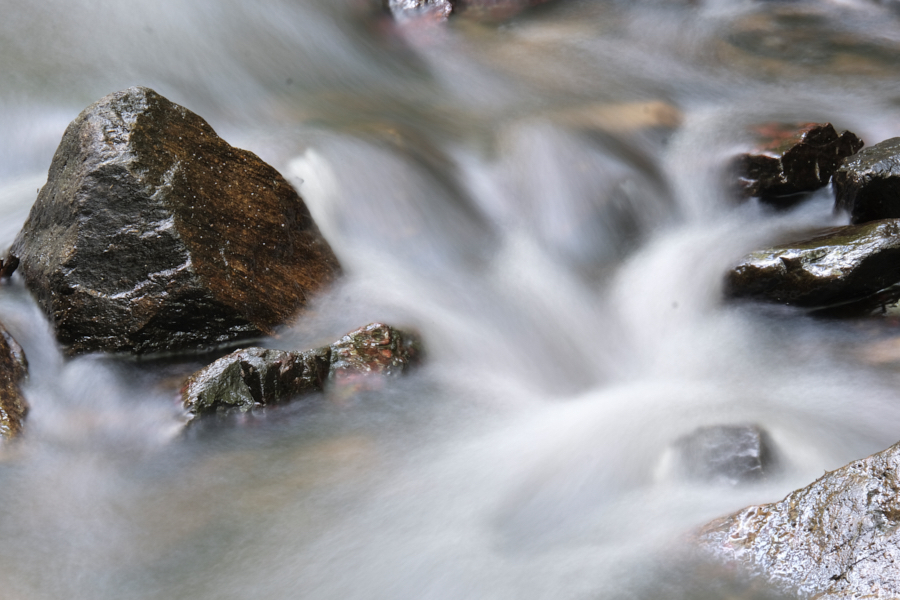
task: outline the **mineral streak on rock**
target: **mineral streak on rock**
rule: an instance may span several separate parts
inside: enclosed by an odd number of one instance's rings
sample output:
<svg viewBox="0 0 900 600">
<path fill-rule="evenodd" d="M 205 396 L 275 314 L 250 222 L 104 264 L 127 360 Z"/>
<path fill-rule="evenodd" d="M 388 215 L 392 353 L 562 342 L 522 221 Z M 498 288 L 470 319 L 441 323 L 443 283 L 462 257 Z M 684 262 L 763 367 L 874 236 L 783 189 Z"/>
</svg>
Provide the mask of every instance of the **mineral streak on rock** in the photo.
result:
<svg viewBox="0 0 900 600">
<path fill-rule="evenodd" d="M 398 376 L 418 362 L 421 355 L 420 344 L 416 336 L 381 323 L 374 323 L 347 334 L 333 345 L 303 352 L 296 352 L 251 348 L 235 351 L 192 375 L 182 390 L 182 404 L 190 413 L 199 414 L 214 412 L 246 411 L 251 408 L 281 402 L 305 393 L 320 391 L 330 385 L 337 386 L 342 395 L 370 387 L 377 387 L 384 376 Z"/>
<path fill-rule="evenodd" d="M 859 223 L 888 218 L 900 218 L 900 138 L 892 138 L 872 146 L 845 160 L 835 174 L 833 184 L 836 198 L 835 209 L 850 212 L 851 223 Z"/>
<path fill-rule="evenodd" d="M 74 354 L 98 350 L 142 352 L 168 351 L 214 345 L 271 332 L 274 327 L 291 319 L 313 294 L 338 276 L 339 264 L 300 197 L 278 173 L 252 153 L 231 147 L 199 116 L 146 88 L 135 87 L 107 96 L 86 109 L 69 125 L 51 164 L 48 179 L 10 251 L 8 266 L 20 260 L 25 282 L 54 323 L 58 339 Z"/>
<path fill-rule="evenodd" d="M 709 523 L 697 534 L 700 547 L 718 560 L 742 567 L 747 571 L 794 593 L 819 600 L 861 598 L 900 598 L 900 504 L 900 444 L 886 450 L 828 473 L 809 486 L 791 493 L 780 502 L 747 508 Z"/>
<path fill-rule="evenodd" d="M 726 276 L 726 296 L 769 301 L 805 307 L 824 307 L 864 299 L 900 281 L 900 219 L 890 219 L 836 228 L 811 239 L 755 252 L 745 257 Z"/>
<path fill-rule="evenodd" d="M 756 425 L 724 425 L 718 426 L 702 427 L 676 441 L 674 445 L 678 469 L 688 479 L 734 485 L 761 480 L 770 472 L 774 464 L 774 455 L 771 442 L 767 433 Z"/>
<path fill-rule="evenodd" d="M 329 359 L 329 349 L 325 348 L 306 352 L 287 352 L 253 347 L 236 351 L 220 359 L 193 375 L 186 384 L 182 392 L 184 407 L 193 413 L 224 412 L 235 409 L 243 411 L 253 407 L 273 404 L 301 394 L 320 390 L 328 373 Z"/>
<path fill-rule="evenodd" d="M 845 131 L 839 135 L 830 123 L 821 124 L 811 123 L 796 125 L 770 123 L 757 127 L 754 131 L 757 146 L 750 152 L 738 156 L 733 163 L 733 168 L 737 175 L 739 188 L 746 197 L 754 196 L 769 199 L 815 190 L 826 185 L 844 158 L 855 153 L 863 146 L 863 142 L 853 133 Z"/>
<path fill-rule="evenodd" d="M 21 384 L 27 376 L 27 363 L 24 352 L 19 345 L 0 323 L 0 438 L 8 439 L 14 437 L 20 433 L 28 410 L 28 405 L 21 392 Z"/>
</svg>

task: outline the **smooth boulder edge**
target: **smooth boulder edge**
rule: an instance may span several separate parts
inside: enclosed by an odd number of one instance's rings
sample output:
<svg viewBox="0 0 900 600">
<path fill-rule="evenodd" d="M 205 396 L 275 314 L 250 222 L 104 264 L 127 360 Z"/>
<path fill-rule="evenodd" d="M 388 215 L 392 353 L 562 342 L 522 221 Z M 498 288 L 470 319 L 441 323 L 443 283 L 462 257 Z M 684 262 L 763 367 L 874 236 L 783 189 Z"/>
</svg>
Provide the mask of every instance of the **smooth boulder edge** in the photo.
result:
<svg viewBox="0 0 900 600">
<path fill-rule="evenodd" d="M 811 485 L 793 492 L 779 502 L 749 507 L 707 524 L 697 533 L 695 541 L 701 552 L 715 561 L 737 567 L 786 592 L 820 600 L 832 600 L 856 598 L 900 598 L 900 479 L 900 443 L 883 451 L 826 474 Z"/>
<path fill-rule="evenodd" d="M 214 362 L 190 377 L 181 391 L 182 404 L 191 416 L 215 413 L 243 412 L 255 408 L 287 401 L 293 398 L 328 388 L 346 396 L 367 388 L 380 387 L 384 377 L 398 377 L 420 362 L 422 356 L 421 343 L 417 335 L 380 323 L 373 323 L 349 333 L 331 345 L 302 352 L 251 348 L 238 350 Z"/>
<path fill-rule="evenodd" d="M 57 337 L 70 355 L 98 351 L 150 353 L 205 349 L 269 334 L 302 311 L 311 297 L 340 276 L 339 262 L 320 233 L 302 199 L 277 171 L 251 153 L 228 145 L 201 117 L 146 88 L 135 87 L 109 95 L 84 110 L 67 128 L 27 222 L 14 241 L 1 274 L 9 277 L 18 264 L 26 285 L 53 322 Z"/>
</svg>

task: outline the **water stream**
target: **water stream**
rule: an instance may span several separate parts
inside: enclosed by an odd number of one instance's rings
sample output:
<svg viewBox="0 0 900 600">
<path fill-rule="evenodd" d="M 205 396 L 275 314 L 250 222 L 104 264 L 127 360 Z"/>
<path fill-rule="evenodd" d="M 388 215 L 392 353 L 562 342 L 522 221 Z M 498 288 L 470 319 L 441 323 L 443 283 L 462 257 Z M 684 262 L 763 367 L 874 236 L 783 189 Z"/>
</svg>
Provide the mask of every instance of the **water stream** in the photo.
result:
<svg viewBox="0 0 900 600">
<path fill-rule="evenodd" d="M 727 598 L 730 576 L 687 563 L 679 545 L 692 528 L 748 504 L 776 500 L 832 469 L 900 441 L 900 330 L 892 317 L 830 322 L 785 309 L 726 303 L 721 298 L 722 273 L 744 252 L 799 230 L 847 221 L 832 214 L 829 189 L 789 213 L 733 201 L 724 179 L 726 159 L 749 142 L 746 126 L 765 120 L 828 121 L 855 132 L 869 144 L 900 134 L 900 14 L 893 5 L 866 0 L 637 2 L 559 0 L 500 24 L 461 18 L 446 25 L 395 24 L 362 0 L 47 1 L 0 0 L 0 247 L 7 247 L 24 221 L 65 127 L 84 107 L 112 91 L 143 84 L 205 117 L 225 140 L 261 155 L 295 183 L 348 273 L 341 284 L 318 299 L 307 318 L 263 344 L 278 348 L 311 348 L 376 319 L 418 329 L 428 345 L 427 366 L 395 384 L 352 398 L 317 398 L 185 429 L 176 393 L 180 375 L 204 364 L 200 357 L 173 361 L 125 360 L 94 355 L 64 360 L 46 320 L 18 278 L 0 290 L 0 318 L 24 347 L 31 365 L 27 434 L 0 453 L 0 595 L 4 600 L 199 599 Z M 779 471 L 762 484 L 733 487 L 681 481 L 665 466 L 671 442 L 702 425 L 755 423 L 769 430 L 779 456 Z"/>
</svg>

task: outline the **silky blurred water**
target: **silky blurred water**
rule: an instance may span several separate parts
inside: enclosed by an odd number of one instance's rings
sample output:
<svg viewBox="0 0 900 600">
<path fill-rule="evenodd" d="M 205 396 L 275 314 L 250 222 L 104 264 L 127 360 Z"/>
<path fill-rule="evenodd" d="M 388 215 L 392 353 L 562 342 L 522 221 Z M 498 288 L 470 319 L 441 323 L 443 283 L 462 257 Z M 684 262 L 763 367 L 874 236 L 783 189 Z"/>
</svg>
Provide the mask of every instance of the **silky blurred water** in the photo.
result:
<svg viewBox="0 0 900 600">
<path fill-rule="evenodd" d="M 264 344 L 279 348 L 312 348 L 375 319 L 417 329 L 427 343 L 428 364 L 407 378 L 353 398 L 313 398 L 236 418 L 185 425 L 177 400 L 180 377 L 204 364 L 200 357 L 161 361 L 92 356 L 63 359 L 46 320 L 17 277 L 0 291 L 0 318 L 26 350 L 32 370 L 26 393 L 32 408 L 23 439 L 0 450 L 0 596 L 5 600 L 207 598 L 213 599 L 728 598 L 771 597 L 687 556 L 681 545 L 694 527 L 751 503 L 773 501 L 828 471 L 900 440 L 900 330 L 891 318 L 831 322 L 791 311 L 722 301 L 722 273 L 746 251 L 802 230 L 846 221 L 832 214 L 829 189 L 789 213 L 734 202 L 725 183 L 726 159 L 749 143 L 746 126 L 766 120 L 828 121 L 857 133 L 869 144 L 900 134 L 900 13 L 890 4 L 864 0 L 637 2 L 556 0 L 501 23 L 460 18 L 446 24 L 395 22 L 364 0 L 150 1 L 75 0 L 34 3 L 0 0 L 0 246 L 8 246 L 24 221 L 65 127 L 84 107 L 112 91 L 143 84 L 200 114 L 230 143 L 258 153 L 295 183 L 347 272 L 340 285 L 317 299 L 308 317 Z M 762 484 L 733 487 L 680 481 L 666 465 L 671 442 L 702 425 L 757 423 L 771 434 L 781 469 Z"/>
</svg>

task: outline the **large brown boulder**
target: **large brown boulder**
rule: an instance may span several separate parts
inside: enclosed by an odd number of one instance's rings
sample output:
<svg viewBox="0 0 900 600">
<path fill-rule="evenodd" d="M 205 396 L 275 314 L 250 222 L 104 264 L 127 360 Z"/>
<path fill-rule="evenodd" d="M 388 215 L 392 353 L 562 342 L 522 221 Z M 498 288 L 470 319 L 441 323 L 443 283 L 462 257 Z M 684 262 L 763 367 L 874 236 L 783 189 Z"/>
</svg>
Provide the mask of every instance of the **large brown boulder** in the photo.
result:
<svg viewBox="0 0 900 600">
<path fill-rule="evenodd" d="M 24 352 L 19 345 L 0 323 L 0 438 L 8 439 L 16 436 L 21 432 L 24 420 L 28 411 L 28 405 L 23 396 L 20 387 L 27 375 L 27 363 Z"/>
<path fill-rule="evenodd" d="M 699 531 L 698 542 L 702 550 L 715 559 L 741 568 L 788 592 L 819 600 L 861 598 L 900 598 L 900 486 L 900 443 L 886 450 L 826 474 L 811 485 L 791 493 L 780 502 L 750 507 L 712 522 Z"/>
<path fill-rule="evenodd" d="M 135 87 L 109 95 L 86 109 L 69 125 L 52 161 L 47 181 L 10 251 L 7 266 L 19 262 L 26 284 L 53 321 L 59 341 L 72 353 L 99 351 L 157 352 L 211 346 L 269 333 L 296 315 L 312 295 L 335 279 L 339 272 L 338 262 L 320 233 L 302 199 L 277 171 L 251 153 L 228 145 L 201 117 L 146 88 Z"/>
</svg>

